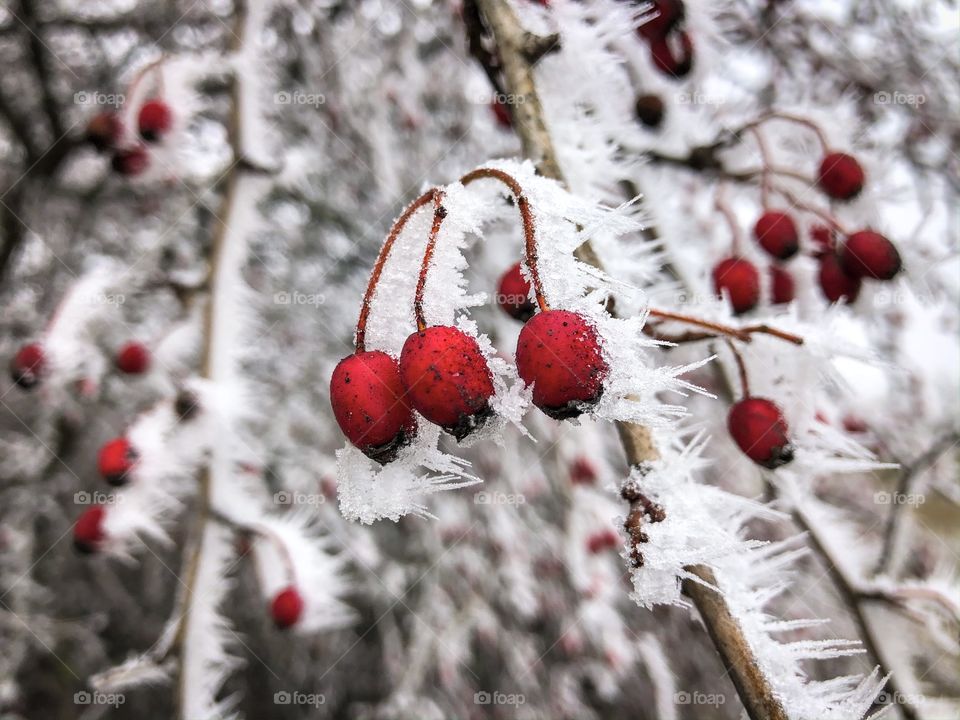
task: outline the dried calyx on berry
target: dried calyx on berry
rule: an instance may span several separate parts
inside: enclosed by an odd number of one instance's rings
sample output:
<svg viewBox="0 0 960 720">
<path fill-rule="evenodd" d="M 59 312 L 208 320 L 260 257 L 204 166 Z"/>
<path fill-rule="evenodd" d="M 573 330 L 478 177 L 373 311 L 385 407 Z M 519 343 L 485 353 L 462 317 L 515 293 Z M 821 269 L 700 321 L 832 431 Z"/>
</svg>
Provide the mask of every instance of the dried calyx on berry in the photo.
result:
<svg viewBox="0 0 960 720">
<path fill-rule="evenodd" d="M 339 427 L 350 442 L 370 458 L 383 464 L 394 460 L 401 449 L 416 436 L 417 423 L 403 385 L 397 360 L 382 351 L 359 351 L 341 360 L 335 369 L 330 382 L 331 404 Z"/>
<path fill-rule="evenodd" d="M 400 374 L 410 403 L 425 418 L 461 440 L 483 425 L 493 413 L 490 402 L 494 394 L 493 376 L 476 340 L 459 329 L 449 326 L 434 326 L 425 328 L 410 335 L 404 344 L 400 358 Z"/>
<path fill-rule="evenodd" d="M 893 243 L 881 234 L 868 230 L 862 230 L 849 235 L 838 251 L 840 261 L 844 269 L 849 275 L 859 278 L 870 278 L 880 280 L 889 280 L 896 276 L 902 268 L 902 262 L 899 253 Z"/>
<path fill-rule="evenodd" d="M 661 97 L 655 94 L 644 94 L 637 97 L 635 104 L 635 113 L 637 118 L 645 127 L 653 129 L 658 128 L 662 123 L 665 113 L 665 105 Z"/>
<path fill-rule="evenodd" d="M 822 190 L 831 198 L 841 200 L 849 200 L 858 196 L 861 192 L 865 183 L 865 173 L 859 162 L 851 155 L 839 152 L 830 152 L 822 159 L 818 172 L 818 182 Z"/>
<path fill-rule="evenodd" d="M 756 267 L 746 259 L 735 257 L 731 257 L 721 261 L 713 268 L 712 275 L 714 287 L 718 295 L 723 295 L 725 291 L 729 297 L 734 313 L 741 314 L 750 311 L 757 305 L 760 297 L 760 278 Z"/>
<path fill-rule="evenodd" d="M 496 298 L 497 304 L 505 313 L 518 320 L 525 323 L 535 313 L 536 305 L 531 299 L 531 285 L 524 277 L 521 271 L 521 263 L 517 262 L 508 269 L 501 277 Z"/>
<path fill-rule="evenodd" d="M 516 358 L 518 374 L 527 385 L 533 385 L 533 403 L 546 414 L 559 420 L 577 417 L 598 402 L 602 396 L 604 381 L 609 373 L 609 366 L 603 356 L 600 337 L 595 327 L 581 314 L 563 310 L 547 310 L 537 314 L 523 326 L 518 340 Z"/>
<path fill-rule="evenodd" d="M 275 625 L 279 629 L 286 629 L 296 624 L 302 616 L 305 604 L 302 596 L 296 587 L 291 585 L 283 589 L 275 595 L 271 603 L 270 612 Z"/>
<path fill-rule="evenodd" d="M 794 256 L 799 251 L 799 234 L 796 226 L 792 218 L 787 212 L 767 210 L 760 216 L 754 227 L 754 237 L 765 251 L 774 258 L 780 260 L 786 260 Z"/>
<path fill-rule="evenodd" d="M 47 370 L 47 362 L 43 347 L 38 343 L 30 343 L 21 347 L 12 359 L 9 368 L 12 381 L 21 388 L 27 390 L 31 389 L 41 382 Z"/>
<path fill-rule="evenodd" d="M 788 438 L 788 426 L 779 406 L 771 400 L 758 397 L 747 397 L 732 406 L 728 414 L 728 431 L 743 453 L 756 463 L 771 470 L 791 462 L 794 456 L 794 450 Z"/>
<path fill-rule="evenodd" d="M 94 505 L 85 510 L 78 519 L 73 528 L 73 538 L 75 550 L 84 554 L 90 554 L 99 550 L 106 536 L 103 525 L 106 514 L 106 508 L 101 505 Z"/>
<path fill-rule="evenodd" d="M 101 448 L 98 457 L 98 469 L 103 478 L 111 485 L 120 486 L 127 484 L 130 479 L 131 473 L 140 456 L 125 437 L 119 437 L 105 443 Z"/>
<path fill-rule="evenodd" d="M 138 116 L 138 127 L 140 135 L 146 142 L 156 142 L 171 129 L 173 121 L 173 114 L 168 104 L 160 99 L 154 98 L 146 101 L 141 107 Z"/>
</svg>

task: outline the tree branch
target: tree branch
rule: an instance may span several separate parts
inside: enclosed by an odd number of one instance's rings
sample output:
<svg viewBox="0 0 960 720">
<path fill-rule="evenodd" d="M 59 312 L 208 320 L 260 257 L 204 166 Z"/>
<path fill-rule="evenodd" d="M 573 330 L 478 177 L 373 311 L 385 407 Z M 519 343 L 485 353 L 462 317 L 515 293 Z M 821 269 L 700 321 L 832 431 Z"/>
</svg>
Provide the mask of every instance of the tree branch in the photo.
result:
<svg viewBox="0 0 960 720">
<path fill-rule="evenodd" d="M 534 161 L 541 174 L 563 182 L 563 178 L 545 122 L 543 110 L 536 91 L 532 66 L 525 52 L 527 45 L 524 31 L 505 0 L 476 0 L 495 39 L 502 65 L 506 89 L 517 97 L 514 120 L 526 156 Z M 711 586 L 685 587 L 696 605 L 750 717 L 754 720 L 787 720 L 786 711 L 759 667 L 749 644 L 721 594 L 715 590 L 711 569 L 701 566 L 686 568 Z M 629 464 L 643 468 L 660 457 L 648 427 L 620 421 L 617 426 Z M 583 244 L 578 253 L 581 259 L 600 268 L 600 262 L 588 242 Z"/>
</svg>

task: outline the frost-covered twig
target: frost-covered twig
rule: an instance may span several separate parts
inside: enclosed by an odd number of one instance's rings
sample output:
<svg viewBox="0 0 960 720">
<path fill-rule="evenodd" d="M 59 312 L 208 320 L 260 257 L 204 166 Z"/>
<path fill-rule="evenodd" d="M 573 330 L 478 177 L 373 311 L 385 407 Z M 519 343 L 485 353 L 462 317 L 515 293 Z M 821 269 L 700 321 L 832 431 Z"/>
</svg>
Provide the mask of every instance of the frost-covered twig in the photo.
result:
<svg viewBox="0 0 960 720">
<path fill-rule="evenodd" d="M 503 0 L 478 0 L 478 4 L 495 40 L 503 67 L 505 84 L 510 93 L 523 100 L 515 105 L 516 126 L 526 155 L 534 161 L 541 174 L 562 181 L 563 177 L 553 147 L 535 85 L 533 67 L 524 53 L 525 33 L 508 4 Z M 749 644 L 722 596 L 709 581 L 710 569 L 696 566 L 689 571 L 702 577 L 709 585 L 694 590 L 693 598 L 728 669 L 748 714 L 754 718 L 774 718 L 786 720 L 786 711 L 758 665 Z M 620 422 L 617 426 L 630 464 L 641 468 L 659 457 L 650 430 L 644 426 Z M 579 252 L 581 259 L 596 266 L 601 264 L 587 242 Z"/>
</svg>

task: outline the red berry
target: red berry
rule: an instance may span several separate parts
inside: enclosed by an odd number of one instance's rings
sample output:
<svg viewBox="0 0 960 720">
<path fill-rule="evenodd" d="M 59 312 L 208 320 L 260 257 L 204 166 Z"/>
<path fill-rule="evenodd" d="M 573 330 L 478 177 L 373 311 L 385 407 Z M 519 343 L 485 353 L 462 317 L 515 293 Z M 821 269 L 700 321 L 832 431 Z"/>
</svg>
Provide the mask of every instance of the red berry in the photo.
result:
<svg viewBox="0 0 960 720">
<path fill-rule="evenodd" d="M 510 129 L 513 125 L 511 112 L 507 105 L 499 96 L 495 96 L 490 106 L 498 125 L 504 129 Z"/>
<path fill-rule="evenodd" d="M 760 291 L 760 278 L 756 267 L 750 261 L 740 258 L 731 257 L 723 260 L 716 265 L 712 272 L 714 287 L 718 295 L 722 295 L 725 291 L 729 296 L 735 314 L 742 314 L 754 308 L 759 301 Z"/>
<path fill-rule="evenodd" d="M 130 478 L 130 473 L 138 459 L 138 454 L 125 437 L 119 437 L 105 443 L 101 448 L 98 457 L 98 469 L 100 473 L 109 484 L 116 486 L 126 485 Z"/>
<path fill-rule="evenodd" d="M 286 629 L 297 623 L 302 615 L 304 607 L 304 601 L 298 590 L 293 586 L 288 586 L 275 595 L 272 601 L 270 610 L 274 623 L 278 629 Z"/>
<path fill-rule="evenodd" d="M 369 457 L 383 464 L 395 459 L 400 449 L 412 439 L 416 432 L 416 420 L 401 380 L 398 361 L 381 351 L 357 352 L 343 359 L 335 369 L 330 382 L 331 403 L 337 422 L 349 441 Z"/>
<path fill-rule="evenodd" d="M 87 125 L 86 132 L 86 140 L 100 152 L 110 149 L 115 148 L 122 134 L 122 123 L 117 113 L 110 111 L 103 111 L 91 118 Z"/>
<path fill-rule="evenodd" d="M 571 483 L 578 484 L 591 485 L 595 483 L 597 479 L 597 472 L 590 460 L 584 457 L 578 457 L 572 464 L 570 471 Z"/>
<path fill-rule="evenodd" d="M 728 429 L 731 435 L 744 454 L 758 464 L 768 468 L 774 469 L 790 462 L 793 458 L 793 448 L 788 439 L 788 427 L 781 410 L 773 401 L 764 398 L 748 397 L 731 406 L 728 416 Z"/>
<path fill-rule="evenodd" d="M 535 304 L 530 300 L 531 285 L 523 276 L 521 272 L 521 266 L 518 261 L 504 273 L 500 280 L 496 300 L 501 309 L 513 318 L 526 322 L 535 312 Z"/>
<path fill-rule="evenodd" d="M 651 56 L 655 67 L 663 73 L 671 77 L 679 79 L 689 74 L 693 66 L 693 44 L 688 32 L 681 30 L 650 41 Z"/>
<path fill-rule="evenodd" d="M 847 200 L 852 199 L 859 195 L 865 183 L 865 173 L 858 161 L 851 155 L 838 152 L 834 152 L 826 155 L 821 162 L 818 174 L 818 181 L 821 188 L 829 197 L 841 200 Z"/>
<path fill-rule="evenodd" d="M 400 358 L 400 374 L 413 407 L 430 422 L 437 424 L 460 440 L 482 425 L 491 414 L 490 400 L 494 393 L 492 374 L 476 340 L 458 329 L 450 326 L 434 326 L 411 334 L 404 343 Z"/>
<path fill-rule="evenodd" d="M 38 343 L 30 343 L 21 347 L 10 362 L 10 374 L 13 382 L 23 389 L 28 390 L 33 388 L 42 380 L 47 368 L 46 358 L 42 346 Z"/>
<path fill-rule="evenodd" d="M 150 367 L 151 357 L 149 352 L 145 346 L 138 342 L 130 341 L 120 348 L 115 359 L 116 367 L 122 372 L 128 374 L 141 374 L 147 371 Z"/>
<path fill-rule="evenodd" d="M 819 257 L 824 254 L 830 253 L 834 253 L 836 249 L 836 234 L 832 228 L 822 225 L 817 225 L 812 228 L 810 233 L 815 245 L 814 256 Z"/>
<path fill-rule="evenodd" d="M 785 304 L 791 302 L 795 297 L 795 285 L 793 277 L 787 270 L 776 265 L 772 265 L 770 269 L 771 275 L 771 299 L 773 304 Z"/>
<path fill-rule="evenodd" d="M 832 304 L 842 299 L 849 303 L 854 302 L 858 296 L 862 282 L 860 278 L 849 275 L 842 266 L 838 257 L 835 253 L 825 253 L 819 259 L 820 263 L 819 274 L 819 284 L 824 295 Z"/>
<path fill-rule="evenodd" d="M 653 94 L 645 94 L 637 97 L 635 104 L 635 111 L 637 119 L 646 127 L 651 128 L 656 128 L 660 126 L 663 120 L 665 113 L 665 105 L 660 96 Z"/>
<path fill-rule="evenodd" d="M 621 544 L 621 538 L 614 530 L 607 530 L 596 532 L 590 535 L 587 540 L 587 549 L 590 554 L 597 554 L 605 550 L 615 548 Z"/>
<path fill-rule="evenodd" d="M 164 101 L 157 99 L 150 99 L 141 106 L 138 117 L 138 126 L 141 137 L 148 142 L 155 142 L 168 132 L 172 126 L 173 116 L 171 109 Z"/>
<path fill-rule="evenodd" d="M 576 417 L 599 400 L 603 392 L 603 383 L 610 371 L 601 351 L 601 341 L 594 326 L 578 313 L 560 310 L 540 312 L 525 324 L 519 336 L 516 355 L 518 373 L 527 385 L 533 384 L 533 403 L 547 415 L 558 420 Z"/>
<path fill-rule="evenodd" d="M 854 415 L 849 415 L 849 414 L 843 417 L 843 426 L 846 431 L 853 433 L 864 433 L 868 431 L 869 427 L 862 419 Z"/>
<path fill-rule="evenodd" d="M 775 211 L 765 211 L 757 221 L 754 228 L 754 236 L 762 248 L 773 257 L 779 260 L 786 260 L 794 256 L 799 251 L 799 238 L 796 226 L 791 216 L 785 212 Z"/>
<path fill-rule="evenodd" d="M 902 264 L 900 256 L 895 246 L 884 235 L 868 230 L 852 233 L 841 247 L 838 254 L 842 265 L 848 274 L 857 277 L 864 277 L 882 280 L 890 280 L 901 270 Z"/>
<path fill-rule="evenodd" d="M 654 40 L 665 36 L 685 17 L 685 7 L 682 0 L 653 0 L 653 6 L 648 15 L 649 19 L 637 28 L 637 33 L 642 37 L 648 40 Z"/>
<path fill-rule="evenodd" d="M 107 508 L 101 505 L 94 505 L 85 510 L 78 519 L 73 527 L 74 546 L 77 551 L 87 554 L 96 552 L 106 536 L 103 525 Z"/>
<path fill-rule="evenodd" d="M 135 176 L 144 172 L 149 164 L 149 156 L 146 149 L 142 146 L 135 146 L 133 147 L 116 151 L 112 159 L 111 163 L 113 170 L 119 174 L 126 176 Z"/>
</svg>

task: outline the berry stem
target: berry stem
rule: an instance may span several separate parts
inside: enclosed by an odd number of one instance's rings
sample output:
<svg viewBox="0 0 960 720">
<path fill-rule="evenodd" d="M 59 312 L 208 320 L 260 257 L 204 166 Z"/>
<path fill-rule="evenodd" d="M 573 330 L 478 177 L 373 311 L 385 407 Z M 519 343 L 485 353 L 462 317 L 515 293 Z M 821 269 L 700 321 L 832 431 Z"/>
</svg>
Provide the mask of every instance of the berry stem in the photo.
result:
<svg viewBox="0 0 960 720">
<path fill-rule="evenodd" d="M 751 334 L 758 333 L 767 334 L 797 345 L 803 345 L 805 341 L 801 337 L 763 324 L 737 328 L 683 314 L 648 307 L 648 315 L 664 320 L 679 322 L 703 328 L 719 335 L 730 337 L 745 342 L 751 342 Z M 712 336 L 695 337 L 695 339 L 707 339 Z"/>
<path fill-rule="evenodd" d="M 357 352 L 365 352 L 365 334 L 372 298 L 381 275 L 386 261 L 398 236 L 413 214 L 422 207 L 431 202 L 439 191 L 437 188 L 431 188 L 412 202 L 394 223 L 380 251 L 372 270 L 368 284 L 362 303 L 355 334 L 355 347 Z"/>
<path fill-rule="evenodd" d="M 158 59 L 153 61 L 140 69 L 132 79 L 128 85 L 126 97 L 132 99 L 137 88 L 144 78 L 150 73 L 159 69 L 166 60 L 166 56 L 162 54 Z M 161 72 L 157 72 L 159 93 L 161 96 L 163 93 L 163 76 Z"/>
<path fill-rule="evenodd" d="M 441 226 L 447 212 L 442 203 L 444 196 L 444 192 L 439 190 L 434 193 L 433 200 L 435 209 L 433 221 L 424 254 L 414 298 L 414 312 L 418 330 L 422 332 L 427 327 L 424 316 L 423 305 L 423 298 L 427 276 Z"/>
<path fill-rule="evenodd" d="M 769 210 L 771 186 L 771 158 L 768 147 L 763 136 L 757 126 L 748 128 L 754 136 L 761 155 L 761 160 L 762 164 L 760 185 L 761 187 L 761 200 L 764 211 Z"/>
<path fill-rule="evenodd" d="M 733 355 L 737 365 L 741 384 L 742 393 L 744 398 L 749 398 L 751 395 L 749 385 L 747 370 L 742 355 L 731 340 L 727 339 L 726 342 Z"/>
<path fill-rule="evenodd" d="M 807 118 L 790 113 L 779 111 L 772 111 L 762 115 L 755 120 L 742 127 L 740 132 L 752 129 L 766 122 L 773 120 L 780 120 L 797 124 L 806 127 L 815 133 L 825 155 L 828 152 L 829 148 L 825 133 L 819 125 Z"/>
<path fill-rule="evenodd" d="M 459 181 L 465 186 L 476 180 L 485 178 L 498 180 L 509 188 L 515 199 L 521 218 L 525 239 L 525 263 L 531 274 L 534 291 L 538 306 L 541 312 L 549 311 L 550 307 L 545 297 L 537 265 L 538 257 L 536 241 L 536 228 L 529 202 L 517 180 L 506 172 L 493 168 L 478 168 L 463 176 Z"/>
<path fill-rule="evenodd" d="M 846 236 L 850 234 L 831 213 L 804 202 L 798 198 L 788 190 L 780 186 L 774 186 L 773 191 L 785 198 L 794 208 L 816 215 L 842 234 Z"/>
<path fill-rule="evenodd" d="M 273 543 L 281 557 L 285 568 L 289 584 L 296 584 L 296 578 L 295 567 L 289 549 L 279 536 L 268 527 L 257 524 L 247 524 L 234 519 L 216 508 L 210 507 L 209 512 L 210 518 L 242 534 L 253 535 L 263 538 Z"/>
<path fill-rule="evenodd" d="M 732 254 L 739 255 L 742 244 L 741 239 L 742 237 L 740 228 L 732 211 L 726 200 L 722 185 L 718 185 L 715 195 L 715 199 L 714 203 L 715 207 L 724 217 L 731 231 L 732 239 Z"/>
</svg>

